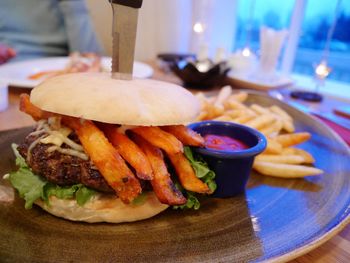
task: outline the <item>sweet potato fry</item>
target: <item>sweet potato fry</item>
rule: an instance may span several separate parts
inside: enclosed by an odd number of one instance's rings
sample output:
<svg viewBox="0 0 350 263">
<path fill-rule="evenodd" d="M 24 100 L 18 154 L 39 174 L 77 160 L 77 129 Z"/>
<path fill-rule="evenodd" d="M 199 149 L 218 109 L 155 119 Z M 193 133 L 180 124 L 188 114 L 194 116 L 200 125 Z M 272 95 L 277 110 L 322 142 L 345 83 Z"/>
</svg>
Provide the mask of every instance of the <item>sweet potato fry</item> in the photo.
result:
<svg viewBox="0 0 350 263">
<path fill-rule="evenodd" d="M 67 126 L 75 130 L 84 149 L 108 183 L 117 193 L 120 199 L 125 203 L 129 203 L 140 194 L 142 190 L 139 182 L 115 148 L 108 141 L 101 130 L 98 129 L 92 121 L 86 120 L 80 120 L 76 118 L 68 117 L 69 118 L 63 117 L 62 120 Z"/>
<path fill-rule="evenodd" d="M 153 145 L 163 150 L 167 153 L 172 154 L 180 152 L 183 152 L 183 146 L 181 142 L 173 135 L 162 130 L 158 127 L 140 127 L 142 126 L 132 129 L 133 132 L 139 135 L 149 142 Z"/>
<path fill-rule="evenodd" d="M 162 126 L 161 129 L 173 135 L 185 145 L 196 146 L 204 146 L 204 138 L 199 134 L 183 125 L 174 125 L 170 126 Z"/>
<path fill-rule="evenodd" d="M 25 112 L 30 115 L 35 119 L 45 119 L 54 116 L 59 116 L 62 118 L 62 122 L 67 126 L 73 129 L 77 134 L 84 149 L 108 183 L 117 193 L 120 199 L 125 203 L 129 203 L 140 194 L 142 190 L 139 182 L 117 151 L 108 141 L 102 132 L 96 127 L 92 121 L 86 120 L 81 120 L 77 118 L 56 114 L 44 111 L 32 104 L 29 99 L 29 96 L 25 94 L 20 96 L 20 110 Z"/>
<path fill-rule="evenodd" d="M 160 202 L 171 205 L 180 205 L 186 203 L 186 198 L 182 194 L 175 186 L 171 179 L 164 161 L 162 151 L 158 148 L 154 146 L 140 136 L 136 134 L 132 134 L 131 137 L 139 146 L 143 150 L 147 157 L 152 167 L 154 174 L 154 178 L 150 181 L 154 191 Z"/>
<path fill-rule="evenodd" d="M 267 162 L 255 161 L 253 165 L 253 168 L 260 173 L 264 175 L 267 175 L 275 177 L 288 178 L 301 178 L 307 176 L 311 176 L 321 174 L 323 173 L 323 171 L 314 167 L 307 166 L 303 165 L 287 164 L 273 163 Z"/>
<path fill-rule="evenodd" d="M 311 138 L 311 134 L 307 132 L 298 132 L 300 133 L 286 134 L 279 135 L 274 139 L 282 145 L 282 147 L 287 147 L 305 142 L 306 141 Z"/>
<path fill-rule="evenodd" d="M 142 150 L 130 139 L 126 135 L 119 132 L 117 127 L 113 125 L 107 124 L 99 124 L 98 127 L 102 129 L 108 139 L 117 150 L 122 157 L 126 161 L 135 169 L 137 177 L 144 180 L 149 180 L 153 179 L 153 173 L 152 168 L 146 156 Z"/>
<path fill-rule="evenodd" d="M 178 177 L 182 186 L 187 190 L 194 192 L 201 193 L 211 193 L 209 187 L 197 177 L 196 176 L 194 171 L 192 167 L 186 157 L 185 157 L 183 153 L 178 153 L 174 154 L 168 154 L 168 156 L 176 171 Z"/>
<path fill-rule="evenodd" d="M 34 105 L 30 102 L 30 99 L 28 94 L 21 94 L 20 97 L 20 104 L 19 102 L 20 108 L 19 106 L 20 111 L 24 112 L 31 116 L 33 119 L 37 121 L 41 119 L 47 119 L 50 117 L 56 116 L 54 115 L 56 114 L 45 111 L 44 111 Z"/>
<path fill-rule="evenodd" d="M 41 71 L 37 73 L 33 74 L 29 76 L 28 75 L 28 79 L 32 80 L 36 80 L 44 77 L 50 77 L 55 76 L 61 74 L 65 73 L 64 72 L 64 70 L 51 70 L 47 71 Z"/>
</svg>

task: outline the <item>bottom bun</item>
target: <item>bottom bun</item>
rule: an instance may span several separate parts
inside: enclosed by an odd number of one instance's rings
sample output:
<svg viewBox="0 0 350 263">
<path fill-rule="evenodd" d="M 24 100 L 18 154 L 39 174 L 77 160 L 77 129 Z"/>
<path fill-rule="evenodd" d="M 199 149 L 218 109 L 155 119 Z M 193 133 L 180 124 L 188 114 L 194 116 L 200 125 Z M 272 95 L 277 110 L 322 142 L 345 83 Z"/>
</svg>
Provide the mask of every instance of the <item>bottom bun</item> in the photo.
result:
<svg viewBox="0 0 350 263">
<path fill-rule="evenodd" d="M 82 221 L 91 223 L 102 222 L 116 223 L 131 222 L 146 219 L 154 216 L 168 208 L 168 206 L 159 202 L 159 201 L 153 192 L 148 192 L 142 203 L 138 205 L 134 204 L 125 204 L 118 198 L 112 195 L 104 195 L 100 194 L 95 196 L 83 206 L 79 206 L 75 200 L 59 199 L 54 196 L 50 196 L 50 206 L 41 200 L 37 200 L 35 203 L 42 208 L 53 215 L 74 221 Z"/>
</svg>

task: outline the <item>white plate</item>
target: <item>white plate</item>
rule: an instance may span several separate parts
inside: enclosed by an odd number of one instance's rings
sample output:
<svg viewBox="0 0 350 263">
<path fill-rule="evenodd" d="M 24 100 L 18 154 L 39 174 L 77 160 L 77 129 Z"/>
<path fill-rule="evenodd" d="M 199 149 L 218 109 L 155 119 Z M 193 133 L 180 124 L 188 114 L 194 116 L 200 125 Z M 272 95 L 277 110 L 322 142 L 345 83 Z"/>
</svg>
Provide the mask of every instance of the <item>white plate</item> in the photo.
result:
<svg viewBox="0 0 350 263">
<path fill-rule="evenodd" d="M 42 79 L 38 80 L 34 80 L 28 79 L 28 76 L 35 74 L 42 71 L 57 70 L 63 69 L 69 61 L 69 57 L 51 57 L 49 58 L 43 58 L 10 63 L 0 66 L 0 81 L 7 83 L 12 86 L 27 88 L 32 88 L 40 83 Z M 136 78 L 148 78 L 153 75 L 153 71 L 152 67 L 144 63 L 135 61 L 134 63 L 133 76 Z M 111 57 L 102 57 L 102 66 L 108 71 L 111 67 Z"/>
<path fill-rule="evenodd" d="M 231 80 L 231 84 L 237 87 L 242 88 L 252 89 L 259 90 L 268 90 L 280 88 L 285 87 L 292 85 L 294 81 L 289 77 L 287 76 L 281 75 L 277 75 L 274 79 L 270 80 L 262 80 L 250 75 L 243 76 L 243 75 L 234 74 L 233 72 L 229 72 L 228 76 Z"/>
</svg>

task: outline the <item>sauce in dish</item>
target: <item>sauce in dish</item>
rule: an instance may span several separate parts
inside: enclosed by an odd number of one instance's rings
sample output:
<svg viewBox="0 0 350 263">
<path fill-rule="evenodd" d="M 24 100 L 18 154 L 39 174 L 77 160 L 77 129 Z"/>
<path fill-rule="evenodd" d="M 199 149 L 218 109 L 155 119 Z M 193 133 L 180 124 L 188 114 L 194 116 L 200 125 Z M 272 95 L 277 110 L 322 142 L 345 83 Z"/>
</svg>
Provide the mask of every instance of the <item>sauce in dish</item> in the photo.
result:
<svg viewBox="0 0 350 263">
<path fill-rule="evenodd" d="M 226 136 L 208 134 L 204 136 L 205 143 L 205 147 L 211 149 L 227 151 L 238 151 L 250 148 L 245 144 L 239 140 Z"/>
</svg>

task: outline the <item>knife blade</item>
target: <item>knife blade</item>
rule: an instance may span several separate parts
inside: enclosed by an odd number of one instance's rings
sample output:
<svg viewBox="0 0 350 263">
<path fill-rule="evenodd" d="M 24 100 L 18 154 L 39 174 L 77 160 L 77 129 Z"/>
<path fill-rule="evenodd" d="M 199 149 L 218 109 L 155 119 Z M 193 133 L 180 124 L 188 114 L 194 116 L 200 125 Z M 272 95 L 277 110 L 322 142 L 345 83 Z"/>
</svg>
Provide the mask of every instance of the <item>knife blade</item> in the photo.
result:
<svg viewBox="0 0 350 263">
<path fill-rule="evenodd" d="M 112 8 L 113 15 L 112 36 L 113 40 L 112 53 L 112 78 L 128 80 L 132 79 L 135 46 L 136 34 L 137 30 L 138 10 L 142 5 L 142 0 L 109 0 L 111 4 Z"/>
</svg>

